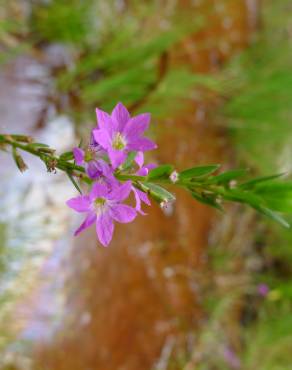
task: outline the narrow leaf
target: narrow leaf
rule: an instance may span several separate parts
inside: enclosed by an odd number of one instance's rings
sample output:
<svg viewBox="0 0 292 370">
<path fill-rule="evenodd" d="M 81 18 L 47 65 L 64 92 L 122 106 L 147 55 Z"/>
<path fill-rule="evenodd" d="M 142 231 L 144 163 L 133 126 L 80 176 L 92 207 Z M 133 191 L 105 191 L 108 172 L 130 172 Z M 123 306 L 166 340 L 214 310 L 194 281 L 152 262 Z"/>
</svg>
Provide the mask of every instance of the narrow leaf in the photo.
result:
<svg viewBox="0 0 292 370">
<path fill-rule="evenodd" d="M 281 216 L 277 213 L 268 208 L 265 207 L 261 205 L 257 205 L 255 206 L 251 206 L 259 212 L 271 219 L 277 222 L 286 228 L 290 228 L 290 224 Z"/>
<path fill-rule="evenodd" d="M 67 161 L 72 160 L 74 159 L 74 155 L 72 151 L 67 151 L 69 152 L 65 152 L 60 155 L 59 159 L 62 160 Z"/>
<path fill-rule="evenodd" d="M 79 193 L 82 194 L 82 192 L 79 186 L 72 175 L 67 171 L 67 174 L 72 183 Z"/>
<path fill-rule="evenodd" d="M 28 167 L 24 161 L 21 155 L 20 155 L 15 147 L 14 148 L 13 146 L 12 151 L 13 158 L 18 168 L 21 172 L 24 172 Z"/>
<path fill-rule="evenodd" d="M 11 137 L 16 141 L 27 143 L 32 143 L 33 139 L 32 137 L 24 135 L 18 135 L 12 134 Z"/>
<path fill-rule="evenodd" d="M 251 206 L 260 204 L 263 202 L 262 198 L 261 198 L 253 193 L 252 192 L 242 191 L 238 189 L 231 189 L 227 191 L 226 191 L 223 196 L 226 200 L 238 202 L 247 204 L 251 205 Z"/>
<path fill-rule="evenodd" d="M 280 174 L 272 175 L 271 176 L 259 177 L 241 184 L 240 187 L 242 189 L 250 189 L 254 187 L 254 186 L 259 184 L 260 183 L 273 180 L 283 176 L 285 174 L 283 173 Z"/>
<path fill-rule="evenodd" d="M 145 189 L 153 198 L 159 202 L 171 202 L 175 200 L 175 199 L 174 195 L 167 191 L 167 190 L 156 184 L 151 183 L 147 182 L 143 182 L 142 185 L 144 189 L 145 186 Z"/>
<path fill-rule="evenodd" d="M 49 147 L 40 147 L 39 149 L 38 147 L 38 152 L 43 153 L 54 154 L 56 150 Z"/>
<path fill-rule="evenodd" d="M 208 182 L 208 183 L 217 184 L 226 184 L 230 182 L 232 180 L 234 180 L 247 174 L 248 170 L 244 169 L 239 169 L 237 170 L 232 170 L 224 172 L 218 175 L 211 178 Z"/>
<path fill-rule="evenodd" d="M 223 211 L 223 209 L 220 204 L 218 204 L 215 197 L 205 196 L 205 195 L 194 192 L 192 192 L 192 197 L 196 199 L 198 201 L 202 203 L 217 209 L 218 210 Z"/>
<path fill-rule="evenodd" d="M 221 165 L 216 165 L 200 166 L 191 168 L 180 172 L 179 177 L 181 179 L 186 179 L 197 178 L 209 175 L 216 171 L 220 166 Z"/>
<path fill-rule="evenodd" d="M 41 143 L 34 142 L 34 143 L 29 144 L 29 146 L 35 148 L 39 148 L 43 147 L 45 148 L 49 148 L 49 145 Z"/>
<path fill-rule="evenodd" d="M 154 180 L 165 178 L 165 179 L 168 178 L 173 170 L 173 166 L 171 165 L 169 165 L 165 164 L 167 165 L 162 165 L 155 168 L 150 171 L 148 175 L 148 179 L 150 180 Z"/>
<path fill-rule="evenodd" d="M 287 195 L 288 196 L 292 196 L 292 183 L 291 181 L 281 182 L 277 181 L 275 182 L 273 181 L 265 183 L 261 183 L 255 187 L 254 191 L 259 194 L 262 195 L 272 195 L 283 196 Z"/>
<path fill-rule="evenodd" d="M 134 160 L 135 160 L 137 153 L 136 151 L 133 151 L 129 153 L 125 162 L 122 167 L 122 170 L 126 170 L 130 168 L 132 165 Z"/>
<path fill-rule="evenodd" d="M 224 199 L 229 200 L 236 201 L 238 202 L 247 204 L 262 214 L 277 222 L 288 229 L 290 226 L 286 220 L 284 219 L 277 213 L 263 205 L 264 199 L 263 199 L 256 195 L 250 192 L 241 192 L 237 190 L 238 191 L 231 191 L 228 193 L 224 195 Z"/>
</svg>

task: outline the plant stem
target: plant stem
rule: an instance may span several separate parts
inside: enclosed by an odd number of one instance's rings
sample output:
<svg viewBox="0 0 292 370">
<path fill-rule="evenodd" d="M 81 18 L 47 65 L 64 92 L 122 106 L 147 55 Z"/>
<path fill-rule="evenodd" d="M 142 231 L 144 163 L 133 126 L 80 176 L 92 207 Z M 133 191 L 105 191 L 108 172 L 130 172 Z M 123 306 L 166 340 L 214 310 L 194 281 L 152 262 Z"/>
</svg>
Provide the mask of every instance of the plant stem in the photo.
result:
<svg viewBox="0 0 292 370">
<path fill-rule="evenodd" d="M 0 134 L 0 145 L 5 146 L 10 146 L 16 149 L 20 149 L 40 158 L 45 164 L 49 172 L 50 171 L 55 171 L 53 170 L 58 169 L 74 175 L 73 171 L 75 171 L 75 175 L 79 177 L 83 175 L 85 172 L 84 168 L 73 163 L 64 160 L 54 154 L 55 150 L 47 147 L 39 146 L 35 143 L 31 137 L 23 135 L 6 135 Z M 77 173 L 80 172 L 80 174 Z"/>
<path fill-rule="evenodd" d="M 14 159 L 18 149 L 22 150 L 40 158 L 40 160 L 44 162 L 49 172 L 55 171 L 57 169 L 65 172 L 73 183 L 76 188 L 80 191 L 73 178 L 74 177 L 78 178 L 89 184 L 92 183 L 92 179 L 87 176 L 84 167 L 76 165 L 75 163 L 65 160 L 60 156 L 55 156 L 55 150 L 41 143 L 35 143 L 30 136 L 20 135 L 10 135 L 0 134 L 0 149 L 7 146 L 13 147 Z M 137 188 L 152 195 L 150 190 L 144 190 L 147 189 L 142 183 L 148 181 L 147 176 L 140 176 L 133 174 L 121 173 L 117 171 L 114 176 L 120 181 L 132 181 Z M 216 187 L 212 186 L 208 187 L 206 184 L 199 182 L 179 181 L 175 184 L 188 189 L 191 184 L 194 190 L 198 189 L 200 191 L 204 190 L 216 193 Z M 162 179 L 150 180 L 157 184 L 161 183 L 163 185 L 173 185 L 173 183 L 167 178 Z M 24 161 L 23 163 L 23 169 L 26 168 Z M 218 190 L 216 194 L 219 194 Z M 20 155 L 18 156 L 22 159 Z"/>
</svg>

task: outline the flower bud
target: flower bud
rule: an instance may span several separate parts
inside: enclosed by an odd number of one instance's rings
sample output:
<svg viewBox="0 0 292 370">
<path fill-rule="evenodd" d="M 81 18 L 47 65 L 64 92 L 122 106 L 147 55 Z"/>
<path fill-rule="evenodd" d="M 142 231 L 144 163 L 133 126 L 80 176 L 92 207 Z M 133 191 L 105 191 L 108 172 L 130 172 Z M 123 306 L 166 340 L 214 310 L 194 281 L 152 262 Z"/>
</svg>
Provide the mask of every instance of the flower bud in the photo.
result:
<svg viewBox="0 0 292 370">
<path fill-rule="evenodd" d="M 14 160 L 18 168 L 21 172 L 25 172 L 24 171 L 29 168 L 28 167 L 21 156 L 17 151 L 15 147 L 13 147 L 13 151 L 12 152 Z"/>
<path fill-rule="evenodd" d="M 173 213 L 174 209 L 173 204 L 174 206 L 174 202 L 173 201 L 169 201 L 165 200 L 160 203 L 160 206 L 163 212 L 166 216 L 171 216 Z"/>
<path fill-rule="evenodd" d="M 170 181 L 174 184 L 178 181 L 179 177 L 179 175 L 177 171 L 173 171 L 170 175 L 169 177 Z"/>
</svg>

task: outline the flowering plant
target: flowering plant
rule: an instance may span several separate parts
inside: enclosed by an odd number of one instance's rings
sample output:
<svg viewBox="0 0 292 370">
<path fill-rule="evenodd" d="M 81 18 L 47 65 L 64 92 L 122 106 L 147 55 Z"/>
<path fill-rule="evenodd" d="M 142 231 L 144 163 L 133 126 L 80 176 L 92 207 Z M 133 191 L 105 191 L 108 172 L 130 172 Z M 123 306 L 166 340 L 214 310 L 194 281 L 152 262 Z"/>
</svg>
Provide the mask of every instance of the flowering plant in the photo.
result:
<svg viewBox="0 0 292 370">
<path fill-rule="evenodd" d="M 56 157 L 55 150 L 42 143 L 35 143 L 31 137 L 20 135 L 0 135 L 0 148 L 5 150 L 7 146 L 12 147 L 12 155 L 19 169 L 23 172 L 27 167 L 18 150 L 23 150 L 39 157 L 45 164 L 49 172 L 60 170 L 64 171 L 81 195 L 67 200 L 67 205 L 74 210 L 85 215 L 85 219 L 79 228 L 75 232 L 75 236 L 95 223 L 97 236 L 102 245 L 107 246 L 111 241 L 114 229 L 114 222 L 127 223 L 133 221 L 138 214 L 145 215 L 142 209 L 142 204 L 150 205 L 150 198 L 156 201 L 163 207 L 167 207 L 169 203 L 176 201 L 174 195 L 164 187 L 173 184 L 189 191 L 192 197 L 200 202 L 222 211 L 222 201 L 232 201 L 246 204 L 286 227 L 290 226 L 282 217 L 279 212 L 291 212 L 292 183 L 288 181 L 280 181 L 281 174 L 257 178 L 239 183 L 238 179 L 247 174 L 247 170 L 241 169 L 218 173 L 219 164 L 194 167 L 178 172 L 170 165 L 145 164 L 144 153 L 157 148 L 156 144 L 144 135 L 150 125 L 150 114 L 146 113 L 131 117 L 125 106 L 119 102 L 110 114 L 96 108 L 97 126 L 92 131 L 86 147 L 77 147 Z M 132 192 L 135 200 L 135 205 L 131 206 L 125 203 Z M 86 189 L 82 192 L 80 184 L 84 184 Z"/>
</svg>

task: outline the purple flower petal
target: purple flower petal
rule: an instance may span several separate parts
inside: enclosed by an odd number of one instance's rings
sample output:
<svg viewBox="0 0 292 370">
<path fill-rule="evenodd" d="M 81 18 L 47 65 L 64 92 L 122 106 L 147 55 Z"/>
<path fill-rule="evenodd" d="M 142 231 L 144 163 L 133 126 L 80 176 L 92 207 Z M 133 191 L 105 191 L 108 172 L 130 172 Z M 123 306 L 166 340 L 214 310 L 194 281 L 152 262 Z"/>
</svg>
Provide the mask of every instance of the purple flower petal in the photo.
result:
<svg viewBox="0 0 292 370">
<path fill-rule="evenodd" d="M 258 285 L 258 289 L 257 289 L 259 294 L 263 297 L 267 296 L 269 292 L 269 290 L 270 290 L 268 285 L 263 283 L 262 283 Z"/>
<path fill-rule="evenodd" d="M 107 195 L 108 191 L 107 185 L 96 182 L 93 186 L 90 193 L 89 197 L 91 201 L 95 199 L 100 197 L 104 197 Z"/>
<path fill-rule="evenodd" d="M 111 117 L 108 113 L 96 108 L 96 114 L 99 128 L 108 132 L 111 137 L 114 129 L 113 124 Z"/>
<path fill-rule="evenodd" d="M 115 169 L 121 165 L 122 164 L 123 164 L 126 159 L 127 155 L 124 151 L 118 150 L 116 150 L 111 148 L 109 149 L 108 150 L 108 154 L 113 168 Z"/>
<path fill-rule="evenodd" d="M 112 219 L 109 214 L 110 213 L 106 212 L 100 215 L 97 219 L 96 224 L 96 229 L 97 235 L 99 240 L 103 246 L 107 247 L 110 242 L 111 241 L 114 229 L 114 225 Z"/>
<path fill-rule="evenodd" d="M 98 178 L 101 174 L 101 172 L 97 163 L 98 162 L 93 160 L 88 163 L 86 171 L 89 177 L 92 179 Z"/>
<path fill-rule="evenodd" d="M 121 204 L 116 204 L 110 208 L 110 213 L 112 218 L 117 221 L 121 223 L 128 223 L 134 220 L 137 214 L 135 209 L 127 205 Z"/>
<path fill-rule="evenodd" d="M 149 171 L 157 167 L 157 164 L 153 163 L 150 163 L 145 166 Z"/>
<path fill-rule="evenodd" d="M 111 139 L 108 131 L 107 131 L 103 129 L 95 129 L 92 131 L 95 141 L 99 144 L 105 149 L 109 149 L 111 146 Z"/>
<path fill-rule="evenodd" d="M 149 172 L 149 170 L 145 167 L 143 167 L 139 169 L 136 174 L 139 176 L 147 176 Z"/>
<path fill-rule="evenodd" d="M 144 153 L 140 151 L 141 152 L 138 152 L 135 158 L 135 161 L 141 169 L 142 165 L 143 167 L 144 159 Z"/>
<path fill-rule="evenodd" d="M 151 204 L 151 203 L 147 195 L 147 194 L 142 191 L 138 189 L 136 189 L 136 191 L 138 195 L 141 200 L 141 201 L 150 206 Z"/>
<path fill-rule="evenodd" d="M 109 194 L 108 199 L 118 201 L 116 202 L 120 202 L 124 200 L 129 196 L 131 189 L 131 181 L 128 181 L 121 185 L 122 186 L 117 187 Z"/>
<path fill-rule="evenodd" d="M 99 168 L 102 173 L 105 177 L 112 177 L 113 175 L 113 171 L 109 164 L 104 161 L 104 160 L 101 159 L 97 161 L 98 163 Z"/>
<path fill-rule="evenodd" d="M 154 142 L 147 138 L 138 138 L 128 143 L 127 147 L 129 150 L 140 151 L 148 151 L 157 148 L 157 146 Z"/>
<path fill-rule="evenodd" d="M 141 206 L 141 200 L 138 193 L 136 188 L 133 185 L 132 189 L 135 198 L 136 204 L 135 208 L 137 212 L 138 212 L 142 215 L 146 215 L 146 213 L 142 211 Z"/>
<path fill-rule="evenodd" d="M 123 131 L 123 133 L 129 140 L 132 139 L 136 138 L 140 136 L 148 129 L 151 117 L 152 116 L 148 113 L 144 113 L 130 119 L 126 125 Z"/>
<path fill-rule="evenodd" d="M 95 140 L 94 137 L 93 132 L 94 128 L 91 132 L 90 139 L 90 144 L 88 144 L 92 147 L 94 147 L 98 146 L 98 145 Z"/>
<path fill-rule="evenodd" d="M 133 186 L 132 185 L 132 190 L 134 194 L 136 202 L 136 204 L 135 208 L 137 211 L 138 212 L 143 215 L 146 215 L 146 213 L 142 211 L 141 205 L 141 201 L 148 205 L 152 205 L 151 204 L 147 195 L 147 194 L 138 189 Z"/>
<path fill-rule="evenodd" d="M 121 103 L 119 102 L 115 107 L 112 112 L 111 117 L 114 123 L 116 131 L 122 132 L 125 126 L 129 120 L 130 119 L 130 115 L 128 111 L 125 106 Z"/>
<path fill-rule="evenodd" d="M 90 200 L 89 196 L 82 196 L 84 195 L 69 199 L 66 203 L 68 206 L 78 212 L 86 212 L 90 210 L 91 203 Z"/>
<path fill-rule="evenodd" d="M 76 231 L 75 230 L 74 236 L 76 236 L 87 228 L 93 224 L 96 219 L 96 214 L 92 212 L 88 214 L 85 220 Z"/>
<path fill-rule="evenodd" d="M 75 161 L 77 165 L 82 165 L 84 160 L 84 151 L 80 148 L 76 147 L 73 149 L 73 153 Z"/>
<path fill-rule="evenodd" d="M 150 170 L 152 170 L 152 169 L 157 167 L 157 165 L 153 163 L 151 163 L 147 165 L 142 167 L 138 170 L 136 174 L 139 176 L 147 176 Z"/>
</svg>

